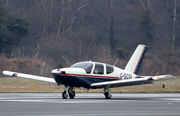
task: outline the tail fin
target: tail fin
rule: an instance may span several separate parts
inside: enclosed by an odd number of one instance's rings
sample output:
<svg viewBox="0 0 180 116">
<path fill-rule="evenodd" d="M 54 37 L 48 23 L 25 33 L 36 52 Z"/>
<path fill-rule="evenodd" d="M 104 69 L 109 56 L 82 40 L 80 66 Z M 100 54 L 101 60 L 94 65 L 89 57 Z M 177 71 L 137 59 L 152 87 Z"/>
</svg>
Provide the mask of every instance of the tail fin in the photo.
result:
<svg viewBox="0 0 180 116">
<path fill-rule="evenodd" d="M 142 62 L 144 58 L 145 53 L 147 48 L 146 45 L 139 44 L 138 46 L 131 57 L 124 70 L 125 70 L 132 73 L 137 74 L 140 72 L 142 66 Z"/>
</svg>

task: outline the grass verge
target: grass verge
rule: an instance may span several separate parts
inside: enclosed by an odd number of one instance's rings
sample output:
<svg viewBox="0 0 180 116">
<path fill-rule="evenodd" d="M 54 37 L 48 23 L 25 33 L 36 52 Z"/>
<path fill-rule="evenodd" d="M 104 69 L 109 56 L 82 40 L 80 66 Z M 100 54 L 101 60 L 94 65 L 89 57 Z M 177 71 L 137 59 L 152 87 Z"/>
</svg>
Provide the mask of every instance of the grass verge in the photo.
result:
<svg viewBox="0 0 180 116">
<path fill-rule="evenodd" d="M 56 84 L 44 82 L 32 80 L 22 78 L 12 77 L 2 77 L 4 78 L 0 78 L 0 93 L 60 93 L 64 91 L 64 86 L 57 86 Z M 180 93 L 180 77 L 176 77 L 178 78 L 175 80 L 158 81 L 153 83 L 153 84 L 140 85 L 123 87 L 113 88 L 110 89 L 112 93 Z M 103 92 L 103 89 L 91 89 L 87 92 L 90 93 L 96 93 Z M 76 88 L 75 91 L 78 92 L 85 92 L 84 90 Z M 166 84 L 166 86 L 164 90 L 163 91 L 162 84 Z M 33 90 L 32 87 L 32 83 L 33 85 Z"/>
</svg>

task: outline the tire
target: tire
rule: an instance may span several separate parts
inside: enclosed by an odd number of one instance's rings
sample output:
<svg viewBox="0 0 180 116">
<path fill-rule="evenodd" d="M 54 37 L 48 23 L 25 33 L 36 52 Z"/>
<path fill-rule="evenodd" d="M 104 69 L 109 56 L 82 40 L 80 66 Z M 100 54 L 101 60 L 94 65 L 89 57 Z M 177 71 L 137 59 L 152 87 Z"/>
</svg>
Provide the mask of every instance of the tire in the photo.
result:
<svg viewBox="0 0 180 116">
<path fill-rule="evenodd" d="M 65 90 L 62 94 L 62 98 L 65 99 L 67 99 L 68 95 L 67 95 Z"/>
<path fill-rule="evenodd" d="M 108 92 L 107 92 L 103 95 L 105 95 L 106 99 L 111 99 L 111 94 L 110 96 Z"/>
<path fill-rule="evenodd" d="M 75 95 L 75 91 L 73 91 L 69 93 L 69 95 L 70 99 L 74 99 Z"/>
</svg>

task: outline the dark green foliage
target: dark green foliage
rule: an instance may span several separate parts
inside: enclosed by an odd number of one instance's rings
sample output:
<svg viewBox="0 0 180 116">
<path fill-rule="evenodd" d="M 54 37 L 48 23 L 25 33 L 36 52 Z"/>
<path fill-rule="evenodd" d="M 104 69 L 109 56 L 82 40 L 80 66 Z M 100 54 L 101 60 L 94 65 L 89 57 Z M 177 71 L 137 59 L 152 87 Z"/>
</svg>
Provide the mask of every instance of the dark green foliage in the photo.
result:
<svg viewBox="0 0 180 116">
<path fill-rule="evenodd" d="M 6 14 L 5 10 L 1 7 L 1 3 L 0 6 L 0 15 L 1 17 Z"/>
<path fill-rule="evenodd" d="M 0 15 L 1 13 L 0 24 L 0 53 L 2 53 L 2 51 L 6 49 L 3 49 L 7 47 L 7 43 L 9 43 L 9 41 L 8 41 L 10 37 L 10 32 L 8 31 L 6 23 L 3 19 L 3 15 L 1 14 L 3 14 L 1 11 Z M 1 10 L 1 6 L 0 8 Z"/>
<path fill-rule="evenodd" d="M 8 30 L 13 34 L 19 37 L 20 38 L 27 35 L 28 33 L 28 23 L 25 21 L 19 18 L 13 18 L 15 19 L 11 19 L 9 22 L 8 26 Z"/>
<path fill-rule="evenodd" d="M 153 42 L 153 23 L 151 19 L 151 11 L 150 10 L 146 10 L 142 16 L 142 21 L 140 22 L 140 26 L 143 38 L 147 41 L 148 39 L 148 42 Z"/>
<path fill-rule="evenodd" d="M 19 18 L 15 18 L 7 14 L 6 13 L 4 9 L 3 9 L 1 5 L 0 8 L 0 17 L 1 15 L 0 20 L 0 53 L 5 52 L 6 54 L 10 54 L 13 48 L 17 47 L 17 46 L 19 43 L 21 38 L 27 35 L 28 33 L 28 23 L 23 19 Z"/>
</svg>

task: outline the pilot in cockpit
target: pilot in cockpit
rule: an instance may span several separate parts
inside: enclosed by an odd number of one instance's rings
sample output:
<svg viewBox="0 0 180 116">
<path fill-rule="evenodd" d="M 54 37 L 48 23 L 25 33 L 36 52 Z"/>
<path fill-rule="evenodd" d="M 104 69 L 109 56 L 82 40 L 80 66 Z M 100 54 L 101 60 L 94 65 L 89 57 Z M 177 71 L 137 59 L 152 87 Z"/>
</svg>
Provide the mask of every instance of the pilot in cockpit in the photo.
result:
<svg viewBox="0 0 180 116">
<path fill-rule="evenodd" d="M 94 69 L 94 73 L 93 71 L 94 74 L 98 74 L 98 69 Z"/>
</svg>

